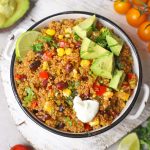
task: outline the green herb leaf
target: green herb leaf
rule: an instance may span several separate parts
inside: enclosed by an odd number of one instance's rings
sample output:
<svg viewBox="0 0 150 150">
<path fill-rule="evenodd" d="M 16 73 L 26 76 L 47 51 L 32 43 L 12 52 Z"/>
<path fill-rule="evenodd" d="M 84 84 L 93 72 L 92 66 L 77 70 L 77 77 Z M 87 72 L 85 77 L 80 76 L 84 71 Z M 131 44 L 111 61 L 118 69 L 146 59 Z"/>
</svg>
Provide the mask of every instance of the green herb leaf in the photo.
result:
<svg viewBox="0 0 150 150">
<path fill-rule="evenodd" d="M 25 90 L 25 91 L 27 94 L 26 98 L 25 96 L 23 102 L 23 106 L 25 106 L 26 107 L 32 100 L 34 96 L 34 93 L 31 88 L 27 87 Z"/>
<path fill-rule="evenodd" d="M 79 42 L 80 38 L 75 32 L 74 34 L 74 38 L 77 42 L 78 40 Z"/>
<path fill-rule="evenodd" d="M 52 37 L 48 36 L 43 36 L 42 38 L 45 42 L 49 43 L 53 41 Z"/>
<path fill-rule="evenodd" d="M 70 118 L 69 117 L 65 117 L 65 122 L 69 124 L 69 126 L 72 126 L 72 122 Z"/>
<path fill-rule="evenodd" d="M 43 46 L 43 44 L 41 43 L 36 43 L 38 44 L 34 44 L 32 47 L 33 51 L 38 52 L 42 50 Z"/>
</svg>

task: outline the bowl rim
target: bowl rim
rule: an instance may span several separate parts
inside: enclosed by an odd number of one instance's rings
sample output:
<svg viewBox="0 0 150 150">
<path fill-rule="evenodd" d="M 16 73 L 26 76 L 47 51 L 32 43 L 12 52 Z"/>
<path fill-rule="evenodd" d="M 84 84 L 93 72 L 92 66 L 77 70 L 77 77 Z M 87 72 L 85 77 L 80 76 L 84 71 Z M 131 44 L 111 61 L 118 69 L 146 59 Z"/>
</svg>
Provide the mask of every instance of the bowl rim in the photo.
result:
<svg viewBox="0 0 150 150">
<path fill-rule="evenodd" d="M 133 107 L 138 97 L 139 93 L 141 89 L 142 81 L 142 67 L 139 55 L 135 46 L 132 41 L 123 29 L 122 29 L 116 24 L 112 21 L 105 17 L 95 13 L 83 11 L 65 11 L 63 12 L 57 13 L 46 17 L 37 22 L 30 27 L 30 28 L 26 31 L 31 30 L 44 21 L 50 18 L 55 17 L 60 15 L 75 14 L 94 15 L 96 15 L 96 17 L 105 21 L 109 23 L 121 31 L 128 40 L 128 42 L 132 48 L 136 56 L 138 62 L 139 70 L 139 75 L 137 89 L 134 97 L 131 103 L 125 112 L 116 120 L 111 124 L 110 125 L 103 128 L 97 129 L 98 130 L 93 130 L 89 132 L 78 133 L 64 132 L 60 130 L 53 128 L 47 126 L 30 113 L 25 107 L 23 107 L 20 99 L 16 89 L 14 78 L 14 71 L 15 53 L 15 49 L 14 51 L 11 60 L 10 73 L 10 77 L 12 89 L 15 97 L 19 105 L 24 112 L 33 122 L 37 124 L 44 129 L 45 129 L 55 134 L 60 135 L 65 137 L 76 138 L 82 138 L 94 136 L 102 133 L 107 131 L 111 129 L 121 122 L 129 113 Z"/>
</svg>

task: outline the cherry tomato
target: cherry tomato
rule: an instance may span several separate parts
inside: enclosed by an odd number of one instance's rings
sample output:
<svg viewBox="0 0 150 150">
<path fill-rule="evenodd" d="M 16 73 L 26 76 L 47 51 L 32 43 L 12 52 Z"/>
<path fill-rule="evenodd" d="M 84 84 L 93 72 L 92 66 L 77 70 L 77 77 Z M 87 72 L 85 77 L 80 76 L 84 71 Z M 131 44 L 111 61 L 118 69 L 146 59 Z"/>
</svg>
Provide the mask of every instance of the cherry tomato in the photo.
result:
<svg viewBox="0 0 150 150">
<path fill-rule="evenodd" d="M 39 77 L 44 79 L 48 79 L 49 75 L 48 76 L 48 72 L 44 71 L 42 71 L 39 73 Z"/>
<path fill-rule="evenodd" d="M 43 60 L 48 61 L 50 61 L 54 54 L 50 51 L 46 51 L 43 55 L 42 59 L 43 57 Z"/>
<path fill-rule="evenodd" d="M 30 150 L 30 148 L 26 146 L 19 144 L 14 146 L 9 150 Z"/>
<path fill-rule="evenodd" d="M 136 75 L 133 73 L 128 73 L 127 75 L 129 80 L 130 79 L 136 78 Z"/>
<path fill-rule="evenodd" d="M 148 0 L 132 0 L 132 2 L 134 5 L 141 6 L 145 3 L 147 3 Z"/>
<path fill-rule="evenodd" d="M 150 21 L 145 21 L 147 22 L 142 23 L 138 29 L 138 34 L 140 38 L 144 41 L 150 41 Z"/>
<path fill-rule="evenodd" d="M 115 11 L 119 13 L 120 14 L 126 14 L 131 7 L 131 2 L 130 4 L 129 0 L 116 0 L 114 3 L 114 7 Z"/>
<path fill-rule="evenodd" d="M 101 96 L 106 92 L 107 88 L 106 86 L 98 85 L 95 83 L 93 85 L 94 92 L 95 90 L 96 94 L 96 95 Z"/>
<path fill-rule="evenodd" d="M 127 12 L 126 17 L 127 21 L 131 26 L 138 27 L 144 22 L 146 21 L 148 17 L 147 14 L 141 14 L 139 10 L 135 8 L 132 8 Z"/>
</svg>

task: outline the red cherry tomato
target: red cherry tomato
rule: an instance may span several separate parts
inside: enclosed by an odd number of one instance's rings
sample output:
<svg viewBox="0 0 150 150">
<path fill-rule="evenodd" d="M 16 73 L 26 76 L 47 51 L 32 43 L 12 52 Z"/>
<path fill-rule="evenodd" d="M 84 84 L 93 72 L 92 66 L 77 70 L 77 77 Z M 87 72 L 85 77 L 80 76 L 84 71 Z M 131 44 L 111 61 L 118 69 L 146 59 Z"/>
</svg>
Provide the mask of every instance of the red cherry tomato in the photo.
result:
<svg viewBox="0 0 150 150">
<path fill-rule="evenodd" d="M 140 38 L 144 41 L 150 41 L 150 21 L 145 21 L 147 22 L 142 23 L 138 29 L 138 34 Z"/>
<path fill-rule="evenodd" d="M 31 104 L 31 108 L 34 109 L 38 106 L 38 104 L 37 100 L 33 100 Z"/>
<path fill-rule="evenodd" d="M 86 131 L 90 131 L 92 129 L 90 125 L 87 123 L 85 123 L 84 126 L 84 128 Z"/>
<path fill-rule="evenodd" d="M 39 73 L 39 77 L 44 79 L 48 79 L 49 75 L 48 76 L 48 72 L 44 71 L 42 71 Z"/>
<path fill-rule="evenodd" d="M 126 14 L 131 7 L 131 4 L 129 0 L 116 0 L 114 3 L 114 7 L 115 11 L 119 13 L 120 14 Z"/>
<path fill-rule="evenodd" d="M 146 21 L 148 17 L 147 14 L 141 14 L 140 10 L 139 10 L 136 8 L 132 8 L 127 12 L 126 17 L 127 21 L 131 26 L 135 27 L 139 27 L 142 23 Z"/>
<path fill-rule="evenodd" d="M 9 150 L 30 150 L 30 148 L 26 146 L 19 144 L 14 146 Z"/>
</svg>

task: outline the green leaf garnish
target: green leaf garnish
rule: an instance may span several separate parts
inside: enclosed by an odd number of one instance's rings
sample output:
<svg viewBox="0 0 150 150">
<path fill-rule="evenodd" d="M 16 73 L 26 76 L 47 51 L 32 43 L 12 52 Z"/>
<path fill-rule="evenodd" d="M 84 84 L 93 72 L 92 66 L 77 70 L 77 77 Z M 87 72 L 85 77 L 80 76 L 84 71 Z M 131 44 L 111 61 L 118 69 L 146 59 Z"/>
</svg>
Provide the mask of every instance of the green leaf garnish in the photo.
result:
<svg viewBox="0 0 150 150">
<path fill-rule="evenodd" d="M 33 51 L 38 52 L 42 50 L 43 46 L 43 44 L 41 43 L 36 43 L 38 44 L 34 44 L 32 47 Z"/>
<path fill-rule="evenodd" d="M 80 38 L 75 32 L 74 34 L 74 38 L 77 42 L 78 40 L 79 42 Z"/>
</svg>

